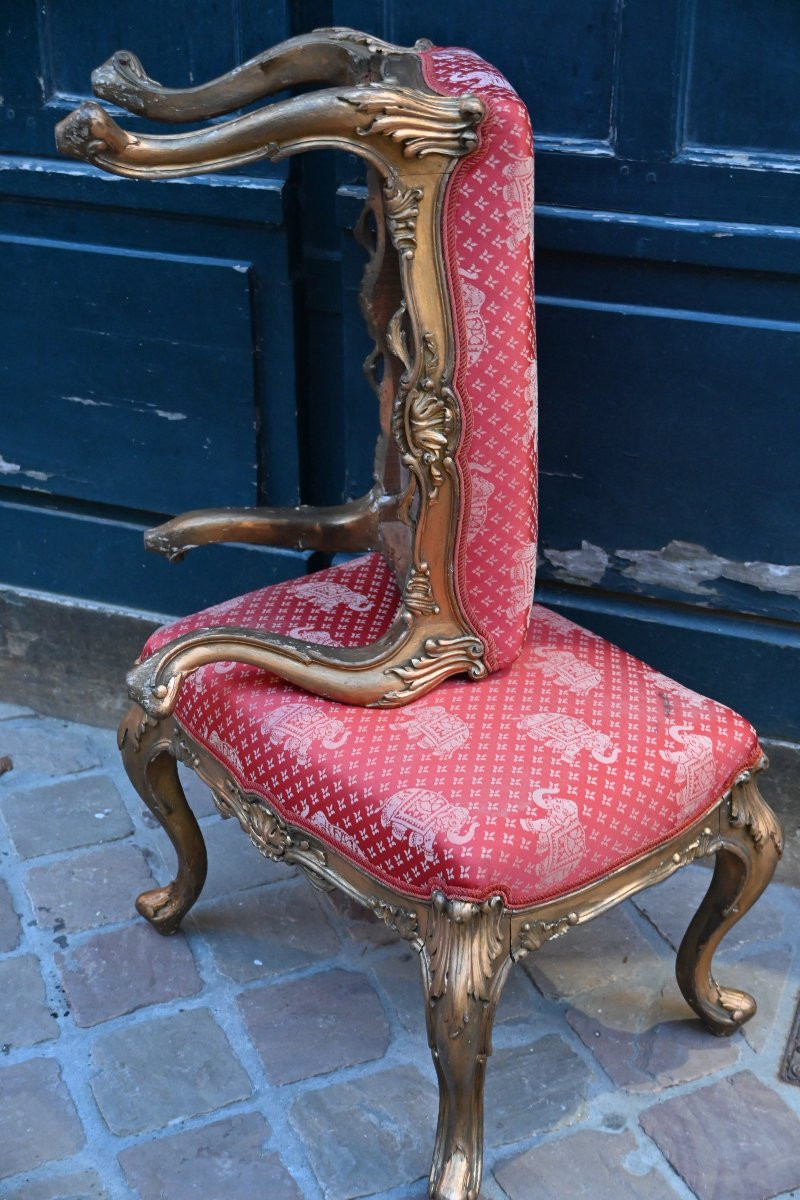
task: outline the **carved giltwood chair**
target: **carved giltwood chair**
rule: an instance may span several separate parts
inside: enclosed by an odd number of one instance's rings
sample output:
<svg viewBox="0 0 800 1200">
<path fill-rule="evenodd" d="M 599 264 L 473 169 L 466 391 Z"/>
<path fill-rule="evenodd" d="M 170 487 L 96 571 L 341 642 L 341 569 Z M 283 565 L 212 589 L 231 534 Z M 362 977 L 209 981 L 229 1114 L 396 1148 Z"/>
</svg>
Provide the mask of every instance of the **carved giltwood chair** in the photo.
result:
<svg viewBox="0 0 800 1200">
<path fill-rule="evenodd" d="M 532 601 L 535 548 L 536 375 L 532 283 L 532 152 L 527 112 L 503 76 L 466 49 L 398 48 L 350 30 L 321 30 L 276 47 L 226 77 L 187 91 L 169 91 L 149 79 L 133 55 L 120 52 L 94 74 L 95 91 L 131 111 L 171 122 L 215 117 L 294 85 L 328 85 L 196 132 L 152 138 L 125 133 L 97 104 L 85 104 L 58 127 L 60 149 L 118 174 L 154 179 L 210 171 L 323 146 L 359 153 L 369 164 L 369 196 L 359 233 L 369 252 L 361 305 L 376 347 L 367 364 L 382 413 L 374 489 L 359 501 L 331 509 L 198 511 L 149 532 L 147 546 L 176 560 L 199 545 L 226 540 L 362 553 L 344 565 L 239 597 L 155 632 L 127 680 L 134 705 L 120 729 L 120 744 L 130 779 L 171 837 L 179 862 L 174 882 L 138 897 L 137 908 L 162 934 L 172 933 L 201 892 L 207 867 L 203 838 L 178 781 L 177 760 L 187 762 L 210 786 L 222 815 L 234 815 L 263 854 L 298 865 L 320 888 L 340 888 L 398 931 L 420 954 L 429 1038 L 441 1094 L 430 1191 L 439 1200 L 472 1200 L 481 1180 L 483 1083 L 497 998 L 512 963 L 698 857 L 717 855 L 709 890 L 679 949 L 676 978 L 687 1001 L 714 1034 L 731 1034 L 756 1011 L 752 997 L 715 983 L 710 963 L 718 943 L 767 886 L 781 849 L 780 827 L 757 791 L 755 773 L 766 764 L 753 729 L 729 709 L 703 698 Z"/>
</svg>

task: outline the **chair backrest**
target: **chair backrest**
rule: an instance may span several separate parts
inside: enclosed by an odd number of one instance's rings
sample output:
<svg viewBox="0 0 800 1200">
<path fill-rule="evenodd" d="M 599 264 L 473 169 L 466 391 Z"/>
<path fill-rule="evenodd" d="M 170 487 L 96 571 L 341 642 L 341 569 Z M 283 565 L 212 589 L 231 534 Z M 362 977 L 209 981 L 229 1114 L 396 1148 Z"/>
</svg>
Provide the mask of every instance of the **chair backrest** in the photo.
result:
<svg viewBox="0 0 800 1200">
<path fill-rule="evenodd" d="M 96 92 L 146 115 L 166 120 L 194 120 L 219 115 L 295 84 L 331 84 L 198 132 L 158 137 L 128 134 L 97 104 L 85 104 L 58 127 L 60 149 L 115 173 L 150 178 L 176 177 L 319 148 L 343 148 L 367 159 L 370 195 L 359 233 L 370 253 L 362 293 L 362 307 L 376 347 L 367 364 L 380 401 L 382 434 L 376 457 L 381 547 L 397 571 L 404 604 L 376 656 L 362 655 L 357 703 L 404 703 L 448 675 L 466 669 L 474 679 L 510 664 L 522 648 L 532 600 L 536 549 L 536 370 L 533 303 L 532 214 L 533 168 L 530 123 L 523 103 L 499 72 L 470 51 L 419 43 L 412 49 L 396 47 L 350 29 L 319 30 L 271 49 L 229 75 L 197 88 L 174 92 L 150 81 L 133 55 L 120 53 L 93 75 Z M 315 651 L 323 668 L 302 685 L 334 695 L 351 694 L 325 671 L 352 669 L 332 652 Z"/>
<path fill-rule="evenodd" d="M 536 557 L 537 382 L 533 282 L 533 149 L 528 110 L 498 70 L 467 49 L 433 47 L 418 51 L 425 85 L 440 96 L 478 96 L 484 108 L 475 149 L 460 159 L 449 175 L 440 206 L 436 251 L 448 301 L 452 334 L 450 384 L 460 435 L 454 459 L 459 477 L 451 557 L 455 594 L 466 624 L 482 638 L 488 670 L 507 667 L 521 651 L 532 603 Z M 377 236 L 365 277 L 361 303 L 377 349 L 387 359 L 393 352 L 385 334 L 404 299 L 400 270 L 387 255 L 386 239 Z M 407 201 L 399 227 L 391 200 L 372 177 L 367 210 L 389 223 L 389 239 L 401 256 L 408 247 L 410 206 Z M 387 434 L 403 376 L 385 369 L 382 389 L 378 383 Z M 397 491 L 402 476 L 398 456 L 383 448 L 378 457 L 384 491 Z M 383 543 L 406 585 L 410 565 L 395 536 Z M 374 379 L 376 354 L 366 364 Z M 404 452 L 401 433 L 397 441 L 401 462 Z"/>
<path fill-rule="evenodd" d="M 455 336 L 454 390 L 461 406 L 462 435 L 456 457 L 461 483 L 461 505 L 455 559 L 457 593 L 465 615 L 486 644 L 486 663 L 490 671 L 510 664 L 522 648 L 532 603 L 536 555 L 536 454 L 537 386 L 533 283 L 533 147 L 528 111 L 501 73 L 468 50 L 434 48 L 422 54 L 425 79 L 434 90 L 445 95 L 474 94 L 483 102 L 487 113 L 479 127 L 479 145 L 471 155 L 459 162 L 448 184 L 442 218 L 442 241 Z"/>
</svg>

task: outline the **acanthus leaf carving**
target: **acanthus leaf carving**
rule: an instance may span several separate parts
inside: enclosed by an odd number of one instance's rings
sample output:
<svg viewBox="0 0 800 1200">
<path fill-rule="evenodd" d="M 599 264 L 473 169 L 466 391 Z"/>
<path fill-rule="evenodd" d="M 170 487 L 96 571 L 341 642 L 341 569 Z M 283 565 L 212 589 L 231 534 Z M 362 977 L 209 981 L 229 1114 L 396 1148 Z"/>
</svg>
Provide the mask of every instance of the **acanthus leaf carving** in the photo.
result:
<svg viewBox="0 0 800 1200">
<path fill-rule="evenodd" d="M 386 221 L 393 244 L 401 257 L 408 259 L 412 258 L 417 246 L 416 227 L 423 190 L 415 185 L 404 190 L 395 176 L 390 176 L 385 185 L 383 192 Z"/>
<path fill-rule="evenodd" d="M 418 380 L 408 391 L 400 393 L 398 399 L 402 404 L 405 417 L 405 441 L 408 447 L 407 465 L 420 467 L 429 478 L 429 500 L 435 501 L 438 489 L 444 481 L 446 468 L 453 463 L 451 456 L 455 448 L 458 407 L 454 393 L 439 370 L 439 358 L 433 334 L 424 333 L 422 337 L 422 366 Z"/>
<path fill-rule="evenodd" d="M 325 852 L 304 838 L 295 839 L 284 822 L 258 798 L 248 796 L 231 777 L 226 775 L 221 787 L 212 788 L 212 795 L 216 806 L 223 817 L 235 817 L 246 834 L 261 853 L 274 861 L 281 861 L 299 866 L 312 883 L 327 890 L 330 882 L 325 873 L 327 862 Z"/>
<path fill-rule="evenodd" d="M 441 1016 L 452 1038 L 458 1037 L 470 1022 L 474 1003 L 484 1006 L 491 1003 L 499 982 L 499 970 L 507 956 L 507 925 L 502 897 L 494 896 L 482 903 L 447 899 L 440 891 L 433 893 L 422 952 L 427 966 L 428 994 L 432 1005 L 441 1006 Z"/>
<path fill-rule="evenodd" d="M 475 128 L 485 114 L 482 102 L 475 96 L 451 97 L 423 94 L 400 86 L 389 88 L 382 84 L 376 83 L 365 87 L 360 94 L 345 94 L 340 98 L 366 117 L 368 121 L 356 130 L 360 136 L 379 134 L 399 144 L 405 158 L 420 158 L 432 155 L 459 157 L 471 152 L 479 143 Z"/>
<path fill-rule="evenodd" d="M 382 921 L 389 927 L 397 932 L 400 936 L 414 945 L 415 949 L 420 950 L 422 946 L 417 915 L 414 911 L 395 905 L 389 904 L 375 897 L 370 897 L 368 901 L 369 907 L 376 917 Z"/>
<path fill-rule="evenodd" d="M 783 837 L 780 824 L 772 811 L 760 794 L 755 780 L 750 772 L 746 772 L 731 789 L 728 810 L 729 821 L 732 826 L 747 829 L 757 850 L 763 850 L 769 839 L 773 842 L 779 854 L 783 851 Z"/>
<path fill-rule="evenodd" d="M 572 927 L 578 924 L 579 920 L 578 914 L 573 911 L 564 916 L 552 921 L 527 921 L 520 927 L 517 939 L 513 948 L 513 959 L 518 961 L 529 953 L 537 950 L 548 941 L 562 936 Z"/>
<path fill-rule="evenodd" d="M 396 675 L 403 686 L 386 694 L 375 706 L 393 705 L 400 699 L 405 699 L 421 690 L 428 690 L 432 683 L 464 670 L 473 680 L 483 678 L 488 672 L 483 658 L 484 648 L 480 640 L 470 634 L 451 638 L 427 638 L 424 643 L 424 654 L 413 656 L 407 664 L 387 668 L 387 673 Z"/>
</svg>

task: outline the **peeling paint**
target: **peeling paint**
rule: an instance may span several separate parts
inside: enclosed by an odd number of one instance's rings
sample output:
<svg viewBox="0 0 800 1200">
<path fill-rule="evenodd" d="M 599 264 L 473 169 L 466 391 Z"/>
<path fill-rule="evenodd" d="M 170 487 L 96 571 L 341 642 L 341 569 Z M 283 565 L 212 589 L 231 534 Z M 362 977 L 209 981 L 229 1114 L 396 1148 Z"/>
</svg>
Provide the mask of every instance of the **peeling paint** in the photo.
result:
<svg viewBox="0 0 800 1200">
<path fill-rule="evenodd" d="M 157 409 L 154 410 L 156 416 L 169 421 L 178 421 L 187 419 L 187 414 L 177 412 L 173 412 Z"/>
<path fill-rule="evenodd" d="M 48 473 L 36 470 L 27 470 L 22 473 L 29 478 L 41 482 L 45 482 L 52 477 L 52 473 Z"/>
<path fill-rule="evenodd" d="M 575 583 L 585 586 L 598 583 L 602 580 L 609 563 L 609 555 L 600 547 L 583 540 L 580 549 L 564 551 L 544 549 L 543 554 L 555 568 L 555 577 L 563 582 Z"/>
<path fill-rule="evenodd" d="M 610 554 L 599 547 L 583 540 L 580 549 L 561 551 L 546 549 L 542 552 L 555 569 L 554 577 L 564 582 L 588 586 L 599 583 L 607 570 L 618 571 L 625 577 L 645 586 L 663 588 L 690 595 L 713 596 L 719 594 L 711 584 L 718 580 L 726 580 L 752 587 L 762 592 L 800 598 L 800 564 L 778 564 L 760 561 L 733 561 L 716 554 L 701 545 L 675 540 L 658 550 L 634 550 L 618 549 Z"/>
<path fill-rule="evenodd" d="M 6 461 L 0 454 L 0 474 L 8 475 L 20 473 L 22 469 L 19 464 Z"/>
<path fill-rule="evenodd" d="M 106 401 L 99 401 L 94 399 L 72 395 L 66 395 L 61 398 L 67 401 L 89 407 L 113 407 L 111 403 Z"/>
</svg>

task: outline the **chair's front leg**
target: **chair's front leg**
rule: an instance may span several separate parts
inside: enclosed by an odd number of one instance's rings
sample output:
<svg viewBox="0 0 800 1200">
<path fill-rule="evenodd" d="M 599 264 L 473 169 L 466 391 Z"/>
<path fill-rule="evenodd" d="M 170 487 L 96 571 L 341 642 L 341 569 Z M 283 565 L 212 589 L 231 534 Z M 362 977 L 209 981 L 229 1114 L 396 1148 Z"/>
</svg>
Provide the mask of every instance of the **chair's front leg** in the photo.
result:
<svg viewBox="0 0 800 1200">
<path fill-rule="evenodd" d="M 171 719 L 159 722 L 148 717 L 138 705 L 134 705 L 123 719 L 119 729 L 118 742 L 126 771 L 137 792 L 169 836 L 179 861 L 176 878 L 166 886 L 141 893 L 136 902 L 137 911 L 161 934 L 168 935 L 177 931 L 183 918 L 199 896 L 206 878 L 207 862 L 205 843 L 195 817 L 188 805 L 178 776 L 176 753 L 177 728 Z"/>
<path fill-rule="evenodd" d="M 677 980 L 686 1000 L 713 1033 L 723 1036 L 730 1035 L 755 1014 L 756 1002 L 748 993 L 719 985 L 711 972 L 712 958 L 723 937 L 749 910 L 770 882 L 782 850 L 782 833 L 777 819 L 759 793 L 755 780 L 749 774 L 733 788 L 729 801 L 720 811 L 720 834 L 722 846 L 717 852 L 714 872 L 708 891 L 690 925 L 679 948 L 676 965 Z"/>
<path fill-rule="evenodd" d="M 438 1124 L 429 1191 L 432 1200 L 476 1200 L 480 1188 L 483 1154 L 483 1098 L 486 1064 L 491 1051 L 491 1033 L 497 1002 L 511 962 L 509 923 L 500 896 L 481 904 L 447 900 L 438 892 L 433 899 L 421 954 L 429 1040 L 438 1078 L 440 1099 Z"/>
</svg>

